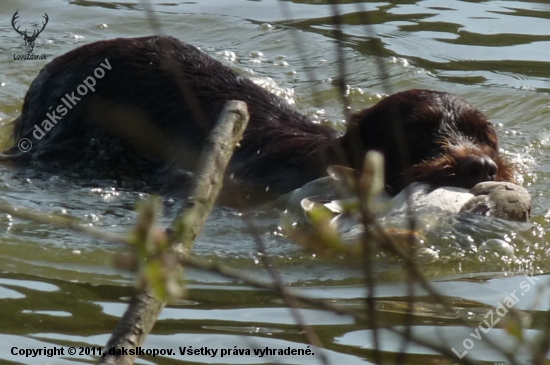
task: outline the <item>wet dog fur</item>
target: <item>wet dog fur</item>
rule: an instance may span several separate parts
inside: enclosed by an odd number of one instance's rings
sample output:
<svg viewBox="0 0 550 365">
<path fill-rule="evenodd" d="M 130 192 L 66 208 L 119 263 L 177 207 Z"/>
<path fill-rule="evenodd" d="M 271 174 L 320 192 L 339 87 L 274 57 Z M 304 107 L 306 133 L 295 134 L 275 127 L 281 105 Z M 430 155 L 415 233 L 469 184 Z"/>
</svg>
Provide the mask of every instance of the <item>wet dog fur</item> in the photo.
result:
<svg viewBox="0 0 550 365">
<path fill-rule="evenodd" d="M 122 179 L 165 185 L 181 171 L 193 171 L 202 145 L 227 100 L 241 100 L 247 103 L 250 120 L 240 147 L 236 150 L 229 166 L 226 183 L 261 201 L 286 193 L 326 174 L 327 166 L 338 164 L 361 170 L 366 151 L 377 150 L 384 153 L 387 193 L 396 194 L 413 181 L 428 182 L 435 187 L 450 186 L 470 188 L 482 181 L 514 181 L 514 167 L 500 155 L 497 136 L 493 126 L 479 110 L 456 95 L 432 90 L 410 90 L 391 95 L 376 104 L 353 115 L 343 136 L 330 127 L 314 123 L 284 101 L 195 47 L 171 37 L 154 36 L 138 38 L 105 40 L 85 45 L 56 58 L 42 69 L 27 92 L 20 117 L 15 122 L 14 139 L 28 138 L 34 144 L 29 152 L 22 153 L 15 145 L 4 152 L 19 165 L 30 165 L 45 170 L 78 172 L 83 177 L 109 176 L 118 181 Z M 70 94 L 102 63 L 107 61 L 111 67 L 102 78 L 96 80 L 95 91 L 82 96 L 74 106 L 53 125 L 48 115 Z M 37 126 L 47 130 L 41 140 L 32 135 Z"/>
</svg>

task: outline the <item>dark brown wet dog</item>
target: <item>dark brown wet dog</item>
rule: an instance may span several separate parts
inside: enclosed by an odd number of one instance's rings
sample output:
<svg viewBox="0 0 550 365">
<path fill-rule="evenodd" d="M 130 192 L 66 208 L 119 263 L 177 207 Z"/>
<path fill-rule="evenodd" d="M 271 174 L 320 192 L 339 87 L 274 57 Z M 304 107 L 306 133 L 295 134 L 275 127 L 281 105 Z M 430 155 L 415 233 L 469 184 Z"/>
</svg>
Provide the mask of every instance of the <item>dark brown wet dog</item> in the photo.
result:
<svg viewBox="0 0 550 365">
<path fill-rule="evenodd" d="M 379 150 L 385 155 L 387 192 L 395 194 L 412 181 L 425 181 L 437 186 L 455 186 L 470 188 L 482 181 L 514 181 L 512 167 L 499 155 L 497 135 L 492 125 L 478 109 L 453 94 L 426 90 L 412 90 L 391 95 L 377 104 L 354 115 L 347 131 L 343 136 L 331 128 L 314 123 L 281 99 L 192 46 L 173 37 L 150 37 L 102 41 L 82 46 L 55 59 L 44 68 L 33 82 L 25 98 L 21 116 L 15 122 L 15 141 L 26 138 L 32 142 L 31 150 L 22 154 L 16 145 L 5 152 L 19 163 L 64 171 L 75 171 L 91 177 L 107 174 L 117 178 L 128 176 L 144 181 L 161 176 L 165 171 L 194 170 L 198 152 L 227 100 L 246 101 L 250 115 L 250 121 L 241 144 L 233 156 L 226 181 L 248 192 L 269 192 L 271 197 L 286 193 L 326 174 L 327 165 L 338 164 L 360 169 L 367 150 Z M 82 89 L 91 76 L 96 84 Z M 398 152 L 405 148 L 408 155 L 404 160 Z M 57 109 L 64 105 L 67 111 L 62 115 Z M 44 134 L 36 132 L 38 126 Z"/>
</svg>

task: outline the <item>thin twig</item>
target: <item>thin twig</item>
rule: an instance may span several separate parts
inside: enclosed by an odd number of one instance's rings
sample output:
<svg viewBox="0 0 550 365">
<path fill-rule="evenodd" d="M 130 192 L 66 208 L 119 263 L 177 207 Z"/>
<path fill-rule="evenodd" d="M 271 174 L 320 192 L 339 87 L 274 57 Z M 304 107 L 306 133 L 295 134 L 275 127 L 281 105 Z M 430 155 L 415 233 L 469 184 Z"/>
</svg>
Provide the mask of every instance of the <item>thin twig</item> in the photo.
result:
<svg viewBox="0 0 550 365">
<path fill-rule="evenodd" d="M 376 233 L 374 241 L 382 247 L 388 249 L 403 262 L 405 268 L 411 276 L 412 279 L 418 282 L 423 289 L 434 299 L 448 311 L 456 314 L 458 319 L 460 319 L 465 326 L 473 328 L 477 327 L 477 324 L 472 323 L 468 318 L 457 312 L 447 299 L 440 294 L 421 273 L 417 265 L 410 255 L 406 252 L 397 244 L 392 239 L 377 222 L 373 222 L 372 227 Z M 512 365 L 518 364 L 517 363 L 514 356 L 489 338 L 485 338 L 485 340 L 489 345 L 503 354 Z M 449 357 L 454 359 L 454 356 Z"/>
<path fill-rule="evenodd" d="M 316 81 L 317 80 L 314 69 L 310 67 L 307 63 L 308 58 L 305 52 L 304 43 L 302 39 L 300 31 L 293 27 L 288 28 L 292 34 L 291 40 L 293 43 L 296 51 L 300 60 L 303 64 L 303 69 L 306 75 L 307 80 L 311 86 L 311 92 L 313 96 L 314 103 L 316 107 L 322 107 L 323 103 L 322 99 L 320 95 Z M 278 2 L 280 6 L 283 17 L 287 19 L 291 19 L 292 17 L 288 3 L 284 0 L 279 0 Z"/>
<path fill-rule="evenodd" d="M 338 85 L 343 106 L 343 111 L 346 122 L 350 122 L 350 107 L 349 100 L 347 96 L 347 92 L 346 67 L 344 47 L 343 48 L 344 37 L 342 27 L 342 16 L 341 16 L 338 4 L 338 0 L 330 0 L 333 15 L 334 35 L 336 39 L 339 70 Z"/>
<path fill-rule="evenodd" d="M 175 219 L 169 232 L 169 238 L 172 243 L 170 252 L 175 255 L 189 250 L 200 233 L 207 218 L 221 189 L 226 167 L 238 142 L 241 138 L 248 121 L 247 105 L 241 101 L 231 101 L 226 104 L 217 123 L 207 139 L 199 160 L 198 168 L 194 178 L 192 191 L 186 205 L 186 209 Z M 134 296 L 106 346 L 106 352 L 113 349 L 119 349 L 123 347 L 128 350 L 134 349 L 142 345 L 166 303 L 154 297 L 153 292 L 149 289 Z M 101 365 L 130 365 L 134 363 L 136 355 L 123 355 L 115 353 L 109 353 L 97 363 Z"/>
<path fill-rule="evenodd" d="M 288 292 L 287 287 L 284 283 L 283 279 L 274 261 L 267 251 L 264 242 L 261 237 L 256 225 L 247 217 L 244 217 L 245 222 L 251 232 L 251 234 L 260 254 L 263 262 L 276 287 L 277 291 L 281 294 L 287 306 L 288 306 L 295 321 L 305 334 L 306 338 L 310 344 L 316 347 L 320 350 L 315 352 L 319 357 L 321 365 L 329 365 L 328 359 L 325 353 L 322 349 L 324 347 L 312 326 L 307 325 L 303 316 L 298 310 L 299 304 L 294 295 Z"/>
<path fill-rule="evenodd" d="M 62 228 L 69 229 L 75 232 L 83 233 L 89 236 L 109 242 L 118 243 L 126 243 L 128 239 L 124 236 L 119 234 L 101 231 L 97 228 L 83 225 L 77 218 L 44 213 L 35 212 L 29 209 L 19 207 L 15 208 L 10 206 L 6 203 L 0 203 L 0 211 L 15 217 L 40 223 L 48 224 Z"/>
</svg>

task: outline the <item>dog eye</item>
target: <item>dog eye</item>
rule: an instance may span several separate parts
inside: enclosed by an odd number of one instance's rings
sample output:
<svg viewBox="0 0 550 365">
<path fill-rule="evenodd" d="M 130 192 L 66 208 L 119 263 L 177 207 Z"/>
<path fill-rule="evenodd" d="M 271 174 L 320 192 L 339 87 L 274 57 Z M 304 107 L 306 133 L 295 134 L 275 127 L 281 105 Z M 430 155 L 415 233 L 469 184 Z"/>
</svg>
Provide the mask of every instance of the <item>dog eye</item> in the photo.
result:
<svg viewBox="0 0 550 365">
<path fill-rule="evenodd" d="M 479 132 L 476 137 L 476 140 L 483 143 L 488 143 L 489 141 L 488 134 L 485 132 Z"/>
</svg>

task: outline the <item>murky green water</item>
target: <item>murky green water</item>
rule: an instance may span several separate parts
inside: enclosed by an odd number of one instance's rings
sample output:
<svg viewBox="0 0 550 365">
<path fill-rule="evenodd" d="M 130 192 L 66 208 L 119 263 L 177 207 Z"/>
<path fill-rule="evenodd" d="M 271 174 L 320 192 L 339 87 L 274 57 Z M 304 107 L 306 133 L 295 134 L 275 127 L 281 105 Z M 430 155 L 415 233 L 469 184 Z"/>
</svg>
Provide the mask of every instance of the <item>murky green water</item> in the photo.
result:
<svg viewBox="0 0 550 365">
<path fill-rule="evenodd" d="M 475 323 L 482 322 L 486 313 L 515 290 L 519 299 L 514 307 L 531 320 L 526 339 L 543 327 L 550 303 L 548 291 L 540 293 L 550 281 L 544 274 L 527 292 L 520 286 L 525 272 L 542 274 L 550 272 L 547 238 L 550 227 L 550 184 L 550 6 L 544 1 L 435 1 L 371 2 L 342 4 L 345 55 L 350 98 L 355 109 L 374 104 L 381 94 L 414 88 L 429 88 L 457 93 L 484 110 L 497 126 L 503 152 L 522 168 L 520 180 L 534 198 L 532 225 L 512 225 L 488 221 L 478 226 L 456 226 L 432 242 L 442 259 L 421 268 L 435 281 L 435 286 Z M 124 302 L 132 293 L 133 275 L 112 269 L 112 256 L 122 248 L 64 230 L 0 215 L 0 355 L 1 363 L 42 364 L 93 363 L 91 355 L 25 358 L 11 353 L 12 348 L 38 348 L 58 346 L 103 346 L 125 307 Z M 316 120 L 327 121 L 342 129 L 343 114 L 335 79 L 339 73 L 329 1 L 284 1 L 285 8 L 278 1 L 202 0 L 191 2 L 153 1 L 154 15 L 161 31 L 196 45 L 251 77 L 257 78 Z M 140 359 L 140 363 L 170 364 L 189 363 L 229 364 L 264 363 L 313 364 L 320 360 L 315 356 L 264 357 L 240 355 L 220 357 L 180 356 L 178 346 L 221 348 L 305 348 L 306 341 L 279 297 L 203 272 L 186 270 L 190 292 L 186 301 L 172 305 L 163 312 L 144 348 L 173 349 L 178 355 Z M 110 38 L 148 35 L 154 33 L 143 4 L 127 1 L 19 1 L 0 1 L 0 135 L 6 145 L 13 119 L 18 116 L 26 89 L 46 61 L 13 61 L 13 54 L 24 54 L 23 41 L 11 27 L 10 18 L 19 9 L 22 27 L 38 26 L 45 11 L 51 20 L 36 42 L 35 54 L 47 54 L 50 60 L 84 43 Z M 51 176 L 41 180 L 30 180 L 6 166 L 0 166 L 0 198 L 12 205 L 74 215 L 90 225 L 117 232 L 128 230 L 135 221 L 134 205 L 142 193 L 78 186 Z M 258 211 L 257 221 L 270 252 L 276 257 L 286 280 L 306 293 L 357 309 L 363 304 L 362 270 L 342 263 L 318 261 L 279 235 L 279 214 Z M 266 277 L 245 224 L 236 211 L 216 208 L 194 249 L 198 255 L 250 270 L 254 275 Z M 372 360 L 370 331 L 343 318 L 305 307 L 303 316 L 317 330 L 331 364 L 358 364 Z M 374 268 L 379 282 L 375 295 L 381 299 L 377 313 L 381 323 L 399 326 L 406 310 L 406 288 L 399 264 L 381 258 Z M 414 318 L 414 331 L 428 341 L 442 341 L 460 352 L 471 329 L 459 329 L 455 316 L 440 314 L 418 290 L 418 311 Z M 459 256 L 447 248 L 459 241 L 478 245 L 488 238 L 502 238 L 513 244 L 517 259 L 508 261 L 468 250 Z M 482 340 L 472 339 L 474 344 L 468 355 L 491 363 L 503 360 Z M 432 351 L 412 344 L 408 348 L 410 364 L 438 361 Z M 399 350 L 401 341 L 383 332 L 383 349 L 390 353 Z M 500 328 L 486 334 L 510 349 L 507 336 Z M 167 226 L 179 207 L 167 200 L 163 224 Z M 374 25 L 372 34 L 363 24 L 366 8 Z M 519 362 L 527 362 L 526 352 L 518 351 Z M 389 76 L 381 74 L 378 63 L 384 64 Z"/>
</svg>

